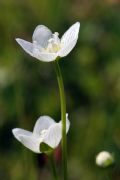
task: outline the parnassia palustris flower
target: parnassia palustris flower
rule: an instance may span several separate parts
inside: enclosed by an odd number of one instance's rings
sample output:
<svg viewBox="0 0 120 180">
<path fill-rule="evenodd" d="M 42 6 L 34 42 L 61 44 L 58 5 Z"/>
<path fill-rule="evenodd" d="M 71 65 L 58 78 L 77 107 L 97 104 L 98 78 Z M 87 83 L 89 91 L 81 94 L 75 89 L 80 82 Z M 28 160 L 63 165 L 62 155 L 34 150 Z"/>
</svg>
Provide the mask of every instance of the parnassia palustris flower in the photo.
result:
<svg viewBox="0 0 120 180">
<path fill-rule="evenodd" d="M 58 32 L 52 33 L 52 31 L 50 29 L 43 25 L 38 25 L 35 29 L 32 38 L 32 43 L 19 38 L 15 38 L 18 43 L 27 53 L 41 61 L 48 62 L 56 60 L 56 58 L 60 57 L 64 57 L 67 56 L 74 47 L 76 45 L 78 37 L 80 27 L 80 23 L 78 22 L 77 22 L 71 26 L 63 35 L 60 40 L 59 35 L 59 33 Z"/>
<path fill-rule="evenodd" d="M 47 144 L 47 145 L 53 149 L 57 147 L 59 144 L 61 140 L 62 136 L 62 123 L 61 121 L 57 123 L 50 117 L 48 116 L 41 116 L 36 122 L 34 127 L 33 132 L 28 131 L 20 128 L 16 128 L 12 130 L 12 132 L 15 138 L 20 142 L 26 147 L 36 153 L 42 153 L 41 149 L 40 148 L 40 144 L 43 143 Z M 67 133 L 69 129 L 70 123 L 68 119 L 68 114 L 66 114 L 66 133 Z"/>
</svg>

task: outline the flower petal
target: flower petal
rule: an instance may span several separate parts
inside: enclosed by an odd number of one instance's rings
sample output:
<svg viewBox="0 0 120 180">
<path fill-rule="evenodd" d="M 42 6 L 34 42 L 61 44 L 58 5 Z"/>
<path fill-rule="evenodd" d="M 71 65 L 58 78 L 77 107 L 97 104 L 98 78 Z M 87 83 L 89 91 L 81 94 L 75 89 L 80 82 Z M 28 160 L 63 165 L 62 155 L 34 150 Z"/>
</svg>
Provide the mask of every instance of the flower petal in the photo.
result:
<svg viewBox="0 0 120 180">
<path fill-rule="evenodd" d="M 41 52 L 40 51 L 38 48 L 34 48 L 33 52 L 33 56 L 39 60 L 46 62 L 50 62 L 53 61 L 57 58 L 58 54 L 57 53 L 53 53 Z"/>
<path fill-rule="evenodd" d="M 21 135 L 19 137 L 21 143 L 26 147 L 32 151 L 36 153 L 40 153 L 39 147 L 40 143 L 40 140 L 37 138 L 33 136 L 29 136 Z"/>
<path fill-rule="evenodd" d="M 19 38 L 16 39 L 17 42 L 25 51 L 26 52 L 32 56 L 33 56 L 33 44 L 29 42 Z"/>
<path fill-rule="evenodd" d="M 55 122 L 51 117 L 47 116 L 43 116 L 39 117 L 39 118 L 36 122 L 33 130 L 33 134 L 36 136 L 40 137 L 40 135 L 42 130 L 47 130 L 51 125 L 55 124 Z"/>
<path fill-rule="evenodd" d="M 50 147 L 55 148 L 58 146 L 61 140 L 62 136 L 62 122 L 61 121 L 58 123 L 56 123 L 51 126 L 50 127 L 48 130 L 48 131 L 43 139 L 43 142 L 49 145 Z M 70 123 L 68 119 L 68 114 L 66 114 L 66 133 L 67 133 L 69 129 Z"/>
<path fill-rule="evenodd" d="M 32 132 L 24 130 L 24 129 L 19 128 L 16 128 L 12 129 L 12 132 L 14 136 L 17 140 L 21 142 L 20 138 L 18 137 L 22 135 L 31 136 L 32 134 Z"/>
<path fill-rule="evenodd" d="M 68 131 L 70 126 L 70 122 L 68 118 L 68 113 L 66 113 L 66 134 Z M 59 123 L 62 129 L 62 119 Z"/>
<path fill-rule="evenodd" d="M 64 34 L 61 39 L 61 44 L 62 48 L 59 52 L 59 56 L 62 57 L 63 57 L 69 54 L 69 52 L 73 49 L 77 42 L 78 36 L 80 25 L 80 23 L 78 22 L 74 24 L 64 33 Z"/>
<path fill-rule="evenodd" d="M 52 33 L 51 30 L 46 27 L 47 26 L 42 25 L 38 25 L 35 29 L 33 35 L 32 40 L 33 38 L 33 43 L 34 41 L 38 43 L 37 44 L 43 47 L 46 47 L 48 43 L 48 40 L 52 37 Z"/>
<path fill-rule="evenodd" d="M 51 126 L 47 133 L 46 134 L 43 140 L 43 142 L 50 146 L 50 147 L 55 148 L 57 147 L 60 142 L 61 138 L 62 138 L 61 133 L 61 127 L 57 122 L 55 125 Z"/>
<path fill-rule="evenodd" d="M 68 118 L 68 113 L 66 113 L 66 134 L 68 131 L 70 126 L 70 122 Z M 60 123 L 62 123 L 61 120 Z"/>
</svg>

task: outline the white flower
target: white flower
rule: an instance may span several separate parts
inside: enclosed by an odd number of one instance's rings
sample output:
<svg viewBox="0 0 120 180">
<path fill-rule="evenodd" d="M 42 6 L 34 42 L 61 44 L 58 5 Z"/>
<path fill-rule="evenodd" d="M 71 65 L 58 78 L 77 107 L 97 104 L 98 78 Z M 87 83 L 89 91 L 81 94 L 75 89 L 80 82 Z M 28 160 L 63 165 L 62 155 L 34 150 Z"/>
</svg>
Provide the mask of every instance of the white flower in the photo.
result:
<svg viewBox="0 0 120 180">
<path fill-rule="evenodd" d="M 106 151 L 103 151 L 99 153 L 96 157 L 96 164 L 101 167 L 106 167 L 112 164 L 113 164 L 114 160 L 114 159 L 113 155 Z"/>
<path fill-rule="evenodd" d="M 23 129 L 17 128 L 16 128 L 12 130 L 13 134 L 17 140 L 21 142 L 24 146 L 36 153 L 41 153 L 40 144 L 43 143 L 47 144 L 50 147 L 54 149 L 55 148 L 58 146 L 61 140 L 62 136 L 62 122 L 56 123 L 51 117 L 47 116 L 41 116 L 36 122 L 34 127 L 33 132 L 27 131 Z M 68 119 L 68 114 L 66 114 L 66 133 L 67 133 L 69 129 L 70 123 Z"/>
<path fill-rule="evenodd" d="M 16 40 L 18 43 L 27 53 L 36 58 L 39 60 L 47 62 L 53 61 L 58 57 L 63 57 L 69 54 L 72 49 L 73 49 L 77 42 L 80 25 L 80 24 L 81 23 L 77 22 L 71 26 L 64 34 L 60 40 L 58 32 L 55 32 L 53 35 L 50 29 L 43 25 L 38 25 L 34 31 L 32 38 L 32 43 L 29 42 L 22 39 L 17 38 Z"/>
</svg>

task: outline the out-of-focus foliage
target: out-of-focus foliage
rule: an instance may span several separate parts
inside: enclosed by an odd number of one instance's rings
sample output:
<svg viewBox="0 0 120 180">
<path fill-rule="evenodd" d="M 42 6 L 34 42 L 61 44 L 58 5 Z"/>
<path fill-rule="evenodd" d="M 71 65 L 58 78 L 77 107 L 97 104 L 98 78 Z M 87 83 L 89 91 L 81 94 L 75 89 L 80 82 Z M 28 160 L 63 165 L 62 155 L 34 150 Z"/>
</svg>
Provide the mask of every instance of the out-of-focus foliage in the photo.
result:
<svg viewBox="0 0 120 180">
<path fill-rule="evenodd" d="M 77 21 L 81 21 L 81 28 L 78 42 L 74 50 L 66 58 L 61 59 L 60 63 L 63 74 L 67 99 L 67 110 L 71 122 L 71 126 L 68 137 L 68 156 L 69 180 L 106 180 L 108 177 L 114 180 L 120 179 L 120 7 L 119 0 L 90 1 L 88 0 L 71 0 L 67 1 L 59 0 L 35 0 L 24 0 L 19 1 L 15 0 L 0 0 L 0 180 L 22 180 L 27 179 L 31 180 L 50 179 L 49 167 L 48 160 L 42 155 L 37 155 L 32 153 L 15 140 L 11 132 L 11 128 L 20 127 L 31 131 L 37 118 L 41 115 L 47 114 L 59 120 L 60 116 L 60 104 L 57 83 L 52 63 L 42 63 L 26 54 L 15 42 L 15 38 L 19 37 L 30 41 L 34 28 L 39 24 L 43 24 L 48 26 L 54 31 L 60 32 L 60 36 L 71 25 Z M 102 150 L 106 150 L 115 154 L 115 164 L 107 169 L 101 169 L 95 165 L 95 156 Z M 59 157 L 59 153 L 57 153 L 58 165 L 60 164 Z"/>
</svg>

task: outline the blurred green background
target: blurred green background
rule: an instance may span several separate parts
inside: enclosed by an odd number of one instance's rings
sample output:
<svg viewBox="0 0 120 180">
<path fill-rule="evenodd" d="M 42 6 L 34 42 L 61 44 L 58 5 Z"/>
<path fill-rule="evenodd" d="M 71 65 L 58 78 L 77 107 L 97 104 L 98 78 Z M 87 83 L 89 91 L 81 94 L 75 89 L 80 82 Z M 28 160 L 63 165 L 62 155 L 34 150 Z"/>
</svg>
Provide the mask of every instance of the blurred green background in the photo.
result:
<svg viewBox="0 0 120 180">
<path fill-rule="evenodd" d="M 49 171 L 49 164 L 47 158 L 42 155 L 37 155 L 31 152 L 16 141 L 11 132 L 11 128 L 20 127 L 31 131 L 37 118 L 41 115 L 49 115 L 58 121 L 60 120 L 60 103 L 57 82 L 52 63 L 43 63 L 31 57 L 23 51 L 19 45 L 15 42 L 15 38 L 18 37 L 31 41 L 31 37 L 35 27 L 39 24 L 43 24 L 49 27 L 53 32 L 58 31 L 61 35 L 73 24 L 77 21 L 81 21 L 81 26 L 78 43 L 72 52 L 65 58 L 61 59 L 60 64 L 64 79 L 67 102 L 67 110 L 71 123 L 71 127 L 68 136 L 68 162 L 69 180 L 120 180 L 120 5 L 119 0 L 106 0 L 102 1 L 92 0 L 93 1 L 85 0 L 25 0 L 0 0 L 0 180 L 44 180 L 51 179 L 51 175 Z M 104 149 L 115 154 L 115 164 L 109 168 L 105 169 L 101 169 L 95 165 L 95 155 Z M 59 148 L 56 153 L 58 166 L 61 167 Z"/>
</svg>

